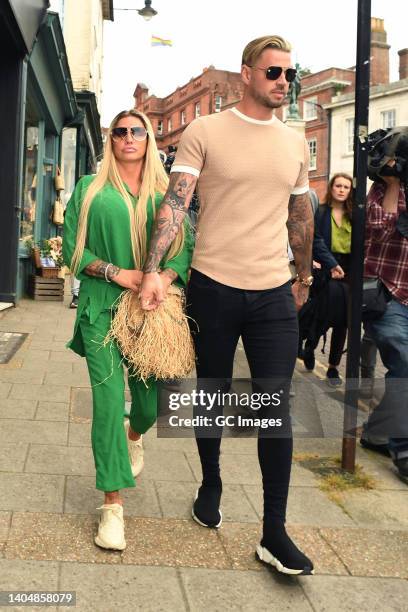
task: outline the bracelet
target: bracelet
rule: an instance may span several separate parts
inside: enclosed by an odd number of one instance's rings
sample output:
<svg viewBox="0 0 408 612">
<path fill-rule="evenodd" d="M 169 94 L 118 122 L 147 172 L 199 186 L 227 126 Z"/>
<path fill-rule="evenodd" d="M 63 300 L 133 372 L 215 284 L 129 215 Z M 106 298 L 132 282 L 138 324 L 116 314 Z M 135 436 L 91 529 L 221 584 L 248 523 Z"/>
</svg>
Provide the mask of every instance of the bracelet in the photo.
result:
<svg viewBox="0 0 408 612">
<path fill-rule="evenodd" d="M 109 283 L 113 282 L 112 281 L 108 279 L 107 274 L 107 272 L 109 268 L 109 266 L 113 267 L 113 265 L 112 263 L 108 263 L 105 268 L 104 274 L 105 278 L 105 281 Z"/>
</svg>

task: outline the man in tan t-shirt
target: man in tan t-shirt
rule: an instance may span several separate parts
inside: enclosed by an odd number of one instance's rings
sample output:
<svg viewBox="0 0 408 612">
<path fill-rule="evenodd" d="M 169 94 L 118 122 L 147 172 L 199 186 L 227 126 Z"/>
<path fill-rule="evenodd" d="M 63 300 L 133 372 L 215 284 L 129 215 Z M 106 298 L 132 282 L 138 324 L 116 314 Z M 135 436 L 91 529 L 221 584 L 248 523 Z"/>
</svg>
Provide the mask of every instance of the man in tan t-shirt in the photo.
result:
<svg viewBox="0 0 408 612">
<path fill-rule="evenodd" d="M 281 106 L 296 75 L 291 59 L 289 43 L 278 36 L 265 36 L 249 43 L 243 53 L 241 74 L 244 85 L 244 97 L 234 108 L 195 120 L 184 130 L 172 170 L 169 187 L 158 213 L 144 272 L 141 294 L 142 308 L 154 309 L 164 298 L 158 267 L 186 213 L 196 184 L 200 202 L 196 241 L 188 293 L 188 314 L 198 325 L 193 334 L 196 352 L 198 385 L 200 389 L 225 390 L 225 381 L 232 377 L 234 355 L 240 336 L 246 353 L 255 391 L 282 393 L 280 407 L 263 407 L 255 416 L 270 418 L 267 429 L 259 428 L 258 453 L 262 473 L 264 496 L 263 537 L 256 550 L 259 560 L 272 564 L 281 572 L 292 574 L 313 574 L 313 564 L 294 544 L 284 529 L 292 453 L 292 439 L 287 397 L 296 359 L 298 343 L 297 309 L 306 302 L 311 281 L 311 251 L 313 235 L 313 219 L 308 193 L 308 149 L 306 140 L 274 117 L 274 109 Z M 222 486 L 219 464 L 221 433 L 196 428 L 196 438 L 204 477 L 193 505 L 193 518 L 205 527 L 220 527 L 222 520 L 220 505 Z M 287 254 L 288 240 L 293 253 L 297 274 L 295 282 L 291 285 Z M 222 405 L 200 407 L 202 414 L 217 416 L 222 414 Z"/>
</svg>

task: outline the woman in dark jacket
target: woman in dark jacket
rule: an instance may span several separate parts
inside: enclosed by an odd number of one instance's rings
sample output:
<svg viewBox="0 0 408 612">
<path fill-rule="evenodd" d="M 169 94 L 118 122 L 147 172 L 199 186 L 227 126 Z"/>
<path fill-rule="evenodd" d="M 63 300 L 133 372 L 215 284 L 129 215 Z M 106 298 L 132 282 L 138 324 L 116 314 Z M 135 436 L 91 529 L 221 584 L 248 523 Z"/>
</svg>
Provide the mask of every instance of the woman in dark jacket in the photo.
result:
<svg viewBox="0 0 408 612">
<path fill-rule="evenodd" d="M 329 290 L 329 307 L 328 320 L 333 321 L 327 378 L 327 382 L 332 386 L 340 385 L 342 381 L 337 368 L 340 362 L 344 347 L 347 333 L 347 277 L 349 270 L 349 264 L 351 245 L 352 178 L 344 173 L 337 173 L 329 181 L 325 204 L 320 206 L 315 215 L 315 238 L 313 246 L 313 259 L 330 273 Z M 306 341 L 303 357 L 306 368 L 312 370 L 314 366 L 314 347 L 310 342 Z"/>
</svg>

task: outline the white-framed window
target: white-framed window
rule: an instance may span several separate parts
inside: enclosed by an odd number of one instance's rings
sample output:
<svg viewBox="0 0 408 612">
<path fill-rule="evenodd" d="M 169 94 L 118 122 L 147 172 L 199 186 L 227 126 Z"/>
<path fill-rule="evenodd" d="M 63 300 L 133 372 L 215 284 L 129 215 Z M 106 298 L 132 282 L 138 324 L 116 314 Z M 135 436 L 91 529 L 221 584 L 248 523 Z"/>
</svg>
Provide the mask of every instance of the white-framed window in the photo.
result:
<svg viewBox="0 0 408 612">
<path fill-rule="evenodd" d="M 396 126 L 396 112 L 395 108 L 390 110 L 382 111 L 381 114 L 381 125 L 383 129 L 392 128 Z"/>
<path fill-rule="evenodd" d="M 215 112 L 219 112 L 221 111 L 222 103 L 222 96 L 218 95 L 216 95 L 215 98 Z"/>
<path fill-rule="evenodd" d="M 195 105 L 195 118 L 196 118 L 200 117 L 201 111 L 200 102 L 196 102 Z"/>
<path fill-rule="evenodd" d="M 303 118 L 305 121 L 312 120 L 317 118 L 318 99 L 316 95 L 307 99 L 304 99 L 303 104 Z"/>
<path fill-rule="evenodd" d="M 163 122 L 162 120 L 158 120 L 157 129 L 157 133 L 158 135 L 162 135 L 163 133 Z"/>
<path fill-rule="evenodd" d="M 310 157 L 309 170 L 316 170 L 317 166 L 317 140 L 316 138 L 312 138 L 308 140 L 308 142 Z"/>
<path fill-rule="evenodd" d="M 354 118 L 350 118 L 346 119 L 346 145 L 345 149 L 347 154 L 353 153 L 354 149 Z"/>
<path fill-rule="evenodd" d="M 172 120 L 170 117 L 167 121 L 167 132 L 171 132 L 172 130 Z"/>
<path fill-rule="evenodd" d="M 186 121 L 186 112 L 184 108 L 180 113 L 180 121 L 181 125 L 185 125 Z"/>
</svg>

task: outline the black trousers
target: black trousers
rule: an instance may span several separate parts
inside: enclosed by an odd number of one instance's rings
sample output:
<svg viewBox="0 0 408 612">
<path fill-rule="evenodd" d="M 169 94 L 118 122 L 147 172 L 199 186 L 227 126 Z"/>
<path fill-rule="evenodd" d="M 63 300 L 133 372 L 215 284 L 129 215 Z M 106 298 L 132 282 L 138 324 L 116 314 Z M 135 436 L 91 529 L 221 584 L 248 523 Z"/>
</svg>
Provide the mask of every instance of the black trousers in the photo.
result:
<svg viewBox="0 0 408 612">
<path fill-rule="evenodd" d="M 193 269 L 188 287 L 187 300 L 187 312 L 193 321 L 191 325 L 195 346 L 197 361 L 196 365 L 198 384 L 202 386 L 206 382 L 218 386 L 232 377 L 234 357 L 238 341 L 241 336 L 249 366 L 252 380 L 264 390 L 271 391 L 280 387 L 285 389 L 281 410 L 285 425 L 277 434 L 267 429 L 259 429 L 258 442 L 258 456 L 262 474 L 264 495 L 264 533 L 278 523 L 285 523 L 286 508 L 290 475 L 293 443 L 288 408 L 288 389 L 295 365 L 298 345 L 298 323 L 290 282 L 274 289 L 258 291 L 241 290 L 221 284 Z M 203 437 L 196 431 L 196 437 L 203 473 L 203 485 L 220 485 L 219 459 L 221 436 Z"/>
</svg>

